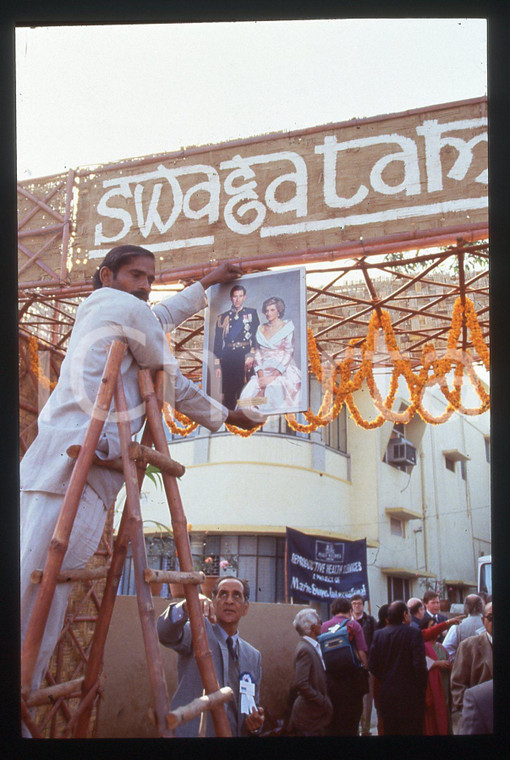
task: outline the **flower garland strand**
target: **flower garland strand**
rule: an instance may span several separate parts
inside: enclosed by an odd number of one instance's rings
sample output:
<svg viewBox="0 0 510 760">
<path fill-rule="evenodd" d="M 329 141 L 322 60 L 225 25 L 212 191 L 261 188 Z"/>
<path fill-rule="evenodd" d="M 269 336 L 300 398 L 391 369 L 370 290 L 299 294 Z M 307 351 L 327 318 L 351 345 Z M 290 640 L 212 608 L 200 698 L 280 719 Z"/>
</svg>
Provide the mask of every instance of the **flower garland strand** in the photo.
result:
<svg viewBox="0 0 510 760">
<path fill-rule="evenodd" d="M 40 367 L 38 345 L 37 339 L 33 336 L 28 337 L 29 362 L 32 370 L 39 383 L 47 390 L 53 390 L 58 382 L 56 381 L 50 381 L 50 379 L 44 375 Z"/>
<path fill-rule="evenodd" d="M 168 427 L 172 433 L 185 437 L 195 430 L 198 426 L 197 422 L 191 420 L 185 415 L 172 408 L 166 401 L 163 405 L 163 417 Z M 184 427 L 179 427 L 175 421 L 176 420 L 184 425 Z"/>
<path fill-rule="evenodd" d="M 321 404 L 316 414 L 309 409 L 302 413 L 307 423 L 298 423 L 295 414 L 284 415 L 290 428 L 298 432 L 309 433 L 327 425 L 337 417 L 345 403 L 356 424 L 365 429 L 375 429 L 387 421 L 407 424 L 416 412 L 426 423 L 435 425 L 445 423 L 455 411 L 471 416 L 482 414 L 490 408 L 490 397 L 475 370 L 473 357 L 470 351 L 457 348 L 463 324 L 469 330 L 472 344 L 487 371 L 490 367 L 490 353 L 485 343 L 472 300 L 458 297 L 454 304 L 445 354 L 440 360 L 432 343 L 425 344 L 422 351 L 420 372 L 416 373 L 412 370 L 411 362 L 403 357 L 399 349 L 389 314 L 385 310 L 373 311 L 368 325 L 366 338 L 359 349 L 359 340 L 353 339 L 348 343 L 345 360 L 323 366 L 316 340 L 310 328 L 306 329 L 310 369 L 324 389 Z M 381 330 L 384 334 L 385 345 L 393 364 L 388 394 L 383 400 L 374 377 L 373 364 L 376 342 Z M 185 437 L 197 428 L 198 424 L 165 403 L 163 407 L 163 417 L 172 433 Z M 436 384 L 448 403 L 443 415 L 434 416 L 424 408 L 422 402 L 425 389 Z M 44 388 L 52 390 L 56 384 L 43 375 L 39 362 L 37 338 L 30 336 L 28 340 L 29 360 L 33 373 Z M 361 414 L 354 400 L 354 393 L 362 388 L 363 383 L 367 384 L 370 395 L 378 414 L 373 420 L 367 420 Z M 478 408 L 465 408 L 461 401 L 461 393 L 465 375 L 482 402 Z M 400 377 L 404 379 L 408 388 L 410 403 L 403 413 L 393 411 Z M 263 423 L 250 431 L 226 423 L 225 428 L 231 433 L 246 438 L 262 428 Z M 361 362 L 357 371 L 353 373 L 356 350 L 361 350 Z M 448 387 L 446 377 L 454 370 L 452 389 Z"/>
</svg>

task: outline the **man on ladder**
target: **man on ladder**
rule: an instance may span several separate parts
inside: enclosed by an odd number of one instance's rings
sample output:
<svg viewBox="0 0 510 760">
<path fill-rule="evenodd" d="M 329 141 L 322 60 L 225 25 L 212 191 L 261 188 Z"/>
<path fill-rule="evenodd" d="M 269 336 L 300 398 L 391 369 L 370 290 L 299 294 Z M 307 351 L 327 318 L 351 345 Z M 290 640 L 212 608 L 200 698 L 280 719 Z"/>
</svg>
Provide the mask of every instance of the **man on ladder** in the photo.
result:
<svg viewBox="0 0 510 760">
<path fill-rule="evenodd" d="M 20 468 L 21 496 L 21 635 L 23 640 L 37 591 L 30 579 L 32 571 L 42 567 L 75 462 L 65 454 L 68 446 L 82 443 L 90 421 L 95 397 L 100 384 L 109 346 L 115 339 L 124 341 L 128 347 L 120 368 L 127 401 L 131 435 L 140 430 L 144 420 L 144 409 L 138 383 L 138 369 L 165 370 L 164 399 L 176 409 L 212 431 L 218 430 L 225 421 L 248 430 L 259 424 L 240 411 L 230 411 L 209 397 L 182 374 L 166 340 L 166 334 L 206 305 L 205 290 L 211 285 L 236 279 L 242 273 L 239 265 L 225 262 L 177 295 L 162 301 L 152 311 L 146 303 L 155 277 L 154 255 L 139 246 L 124 245 L 109 251 L 94 277 L 94 291 L 79 307 L 66 356 L 62 364 L 58 383 L 39 416 L 37 437 L 23 458 Z M 124 478 L 123 473 L 93 464 L 88 474 L 61 570 L 84 567 L 98 546 L 109 506 L 114 502 Z M 70 584 L 59 584 L 56 588 L 32 681 L 32 688 L 36 689 L 43 678 L 63 623 L 70 589 Z M 121 454 L 116 414 L 109 412 L 95 454 L 101 459 L 113 460 Z"/>
</svg>

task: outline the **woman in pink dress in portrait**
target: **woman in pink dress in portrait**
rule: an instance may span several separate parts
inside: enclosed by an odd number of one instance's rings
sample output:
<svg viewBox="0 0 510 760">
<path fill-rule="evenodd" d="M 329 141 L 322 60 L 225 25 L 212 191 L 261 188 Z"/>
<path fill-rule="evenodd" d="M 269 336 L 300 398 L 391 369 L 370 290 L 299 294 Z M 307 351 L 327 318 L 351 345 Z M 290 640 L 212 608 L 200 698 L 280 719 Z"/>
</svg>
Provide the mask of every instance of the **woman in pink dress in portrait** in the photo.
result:
<svg viewBox="0 0 510 760">
<path fill-rule="evenodd" d="M 301 373 L 294 361 L 294 325 L 292 320 L 284 320 L 285 304 L 280 297 L 270 297 L 263 302 L 262 309 L 267 321 L 258 328 L 256 335 L 257 347 L 253 359 L 253 375 L 241 392 L 237 407 L 245 409 L 250 408 L 265 414 L 300 410 L 301 394 Z"/>
</svg>

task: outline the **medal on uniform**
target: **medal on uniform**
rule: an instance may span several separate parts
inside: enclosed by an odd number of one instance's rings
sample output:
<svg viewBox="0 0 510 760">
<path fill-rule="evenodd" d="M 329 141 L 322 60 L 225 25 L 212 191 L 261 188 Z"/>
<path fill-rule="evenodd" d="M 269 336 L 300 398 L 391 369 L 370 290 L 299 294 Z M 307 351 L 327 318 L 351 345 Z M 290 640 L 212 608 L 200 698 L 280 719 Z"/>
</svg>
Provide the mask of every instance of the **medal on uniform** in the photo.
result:
<svg viewBox="0 0 510 760">
<path fill-rule="evenodd" d="M 249 715 L 256 706 L 254 698 L 255 694 L 255 684 L 253 676 L 249 672 L 245 672 L 240 675 L 239 692 L 241 700 L 240 705 L 240 709 L 241 713 Z"/>
</svg>

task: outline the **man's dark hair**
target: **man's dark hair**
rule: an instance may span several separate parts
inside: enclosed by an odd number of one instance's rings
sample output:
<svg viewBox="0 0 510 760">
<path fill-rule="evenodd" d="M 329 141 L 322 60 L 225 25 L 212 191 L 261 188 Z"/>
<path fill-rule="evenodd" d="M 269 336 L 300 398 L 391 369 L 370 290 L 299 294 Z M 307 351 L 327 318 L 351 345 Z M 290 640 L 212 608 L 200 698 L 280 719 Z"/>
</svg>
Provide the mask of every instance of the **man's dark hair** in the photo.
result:
<svg viewBox="0 0 510 760">
<path fill-rule="evenodd" d="M 244 600 L 247 602 L 249 601 L 249 597 L 250 591 L 248 581 L 233 575 L 225 575 L 219 577 L 216 581 L 212 589 L 212 597 L 213 601 L 216 598 L 219 584 L 225 580 L 232 579 L 239 581 L 243 587 Z"/>
<path fill-rule="evenodd" d="M 332 615 L 349 613 L 351 609 L 351 601 L 345 597 L 337 597 L 333 602 L 331 607 L 331 611 Z"/>
<path fill-rule="evenodd" d="M 407 605 L 403 600 L 398 600 L 391 603 L 389 607 L 387 616 L 390 624 L 399 624 L 403 623 L 404 613 L 408 611 Z"/>
<path fill-rule="evenodd" d="M 354 601 L 362 601 L 364 604 L 365 600 L 364 597 L 360 594 L 356 594 L 351 597 L 350 598 L 351 603 Z"/>
<path fill-rule="evenodd" d="M 232 297 L 234 293 L 235 292 L 240 290 L 243 291 L 244 294 L 246 294 L 246 289 L 243 285 L 240 284 L 232 286 L 229 296 Z"/>
<path fill-rule="evenodd" d="M 439 597 L 438 593 L 430 589 L 425 592 L 423 597 L 423 601 L 425 605 L 429 603 L 432 599 Z"/>
<path fill-rule="evenodd" d="M 389 604 L 385 603 L 379 608 L 378 613 L 378 623 L 377 628 L 380 629 L 385 627 L 387 622 Z"/>
<path fill-rule="evenodd" d="M 409 607 L 409 611 L 414 617 L 418 613 L 423 604 L 421 601 L 418 601 Z"/>
<path fill-rule="evenodd" d="M 155 260 L 154 254 L 149 250 L 139 246 L 126 244 L 114 248 L 108 252 L 104 259 L 95 272 L 93 276 L 93 290 L 103 287 L 100 277 L 100 272 L 103 267 L 108 267 L 112 272 L 115 275 L 122 266 L 131 263 L 132 259 L 138 256 L 146 256 Z"/>
</svg>

